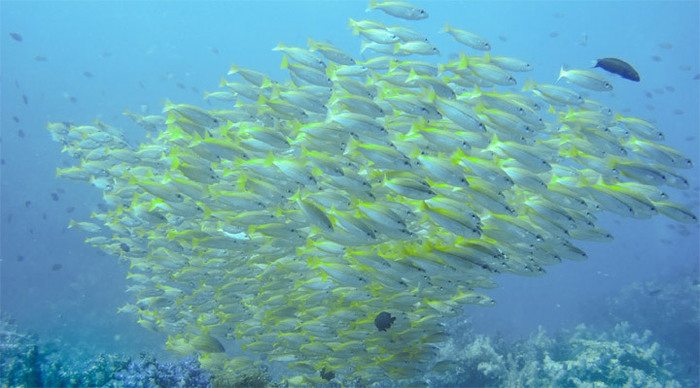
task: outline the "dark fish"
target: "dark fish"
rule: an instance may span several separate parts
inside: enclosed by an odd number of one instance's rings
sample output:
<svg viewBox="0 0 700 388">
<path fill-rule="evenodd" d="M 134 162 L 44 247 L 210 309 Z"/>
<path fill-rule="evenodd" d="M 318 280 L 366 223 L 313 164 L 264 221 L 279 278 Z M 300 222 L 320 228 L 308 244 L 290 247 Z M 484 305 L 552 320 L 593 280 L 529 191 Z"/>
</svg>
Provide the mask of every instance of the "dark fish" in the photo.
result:
<svg viewBox="0 0 700 388">
<path fill-rule="evenodd" d="M 664 87 L 666 91 L 671 92 L 675 92 L 675 88 L 672 86 L 668 85 Z"/>
<path fill-rule="evenodd" d="M 329 370 L 328 370 L 324 367 L 323 367 L 320 372 L 320 377 L 325 380 L 329 381 L 335 378 L 335 374 L 333 371 Z"/>
<path fill-rule="evenodd" d="M 63 265 L 59 263 L 55 264 L 50 268 L 54 271 L 58 271 L 62 269 L 63 267 Z"/>
<path fill-rule="evenodd" d="M 28 105 L 28 98 L 27 96 L 23 94 L 22 97 L 23 101 L 25 105 Z"/>
<path fill-rule="evenodd" d="M 667 50 L 672 48 L 674 46 L 671 43 L 667 42 L 663 42 L 658 44 L 658 47 L 662 49 L 666 49 Z"/>
<path fill-rule="evenodd" d="M 700 80 L 700 73 L 696 74 L 693 78 L 695 80 Z"/>
<path fill-rule="evenodd" d="M 631 65 L 624 61 L 616 58 L 603 58 L 597 60 L 594 67 L 598 67 L 606 71 L 619 75 L 624 78 L 630 80 L 637 82 L 640 81 L 640 77 L 638 73 Z"/>
<path fill-rule="evenodd" d="M 0 165 L 5 165 L 5 161 L 4 158 L 0 158 Z"/>
<path fill-rule="evenodd" d="M 19 131 L 18 129 L 18 135 L 20 138 L 24 138 L 25 136 L 25 135 L 24 131 L 20 129 Z"/>
<path fill-rule="evenodd" d="M 650 57 L 653 61 L 657 62 L 661 62 L 662 60 L 663 59 L 659 56 L 657 55 L 653 55 Z"/>
<path fill-rule="evenodd" d="M 684 113 L 684 111 L 680 109 L 674 109 L 673 112 L 675 115 L 683 115 Z"/>
<path fill-rule="evenodd" d="M 83 74 L 84 76 L 88 78 L 92 78 L 93 76 L 93 74 L 92 73 L 88 71 L 84 71 Z"/>
<path fill-rule="evenodd" d="M 42 213 L 42 218 L 43 220 L 47 220 L 48 216 L 47 217 L 47 213 L 43 212 L 45 213 Z"/>
<path fill-rule="evenodd" d="M 13 116 L 13 120 L 17 123 L 21 122 L 20 121 L 18 117 L 17 116 Z"/>
<path fill-rule="evenodd" d="M 66 213 L 73 213 L 71 212 L 75 211 L 75 207 L 71 206 L 66 208 Z"/>
<path fill-rule="evenodd" d="M 40 55 L 38 55 L 34 57 L 34 60 L 40 62 L 45 62 L 49 59 L 47 57 Z"/>
<path fill-rule="evenodd" d="M 220 52 L 216 47 L 212 47 L 211 46 L 210 51 L 213 53 L 217 55 L 221 53 Z"/>
<path fill-rule="evenodd" d="M 547 35 L 551 38 L 555 38 L 559 36 L 560 35 L 559 32 L 555 31 L 551 32 Z"/>
<path fill-rule="evenodd" d="M 75 104 L 76 102 L 77 104 L 77 98 L 73 96 L 70 96 L 69 99 L 70 102 Z"/>
<path fill-rule="evenodd" d="M 645 94 L 646 97 L 649 98 L 653 98 L 653 94 L 649 91 L 646 91 Z"/>
<path fill-rule="evenodd" d="M 499 35 L 498 38 L 500 41 L 505 42 L 508 40 L 508 37 L 504 35 Z"/>
<path fill-rule="evenodd" d="M 391 327 L 396 318 L 396 317 L 391 316 L 391 314 L 387 312 L 383 311 L 378 314 L 375 319 L 374 322 L 379 331 L 385 331 Z"/>
<path fill-rule="evenodd" d="M 20 262 L 25 260 L 23 259 L 25 259 L 23 255 L 18 255 L 17 257 L 17 261 Z"/>
<path fill-rule="evenodd" d="M 128 244 L 124 243 L 120 243 L 120 248 L 125 252 L 130 252 L 130 248 Z"/>
<path fill-rule="evenodd" d="M 59 197 L 57 193 L 51 193 L 51 197 L 53 201 L 58 201 L 59 199 Z"/>
<path fill-rule="evenodd" d="M 186 86 L 180 82 L 179 82 L 175 84 L 177 85 L 176 86 L 179 88 L 184 90 L 185 88 L 186 90 Z"/>
<path fill-rule="evenodd" d="M 56 190 L 56 192 L 60 194 L 64 194 L 65 192 L 65 190 L 63 188 L 59 187 Z"/>
<path fill-rule="evenodd" d="M 14 32 L 12 32 L 8 34 L 16 41 L 21 42 L 23 41 L 23 37 L 18 33 Z"/>
</svg>

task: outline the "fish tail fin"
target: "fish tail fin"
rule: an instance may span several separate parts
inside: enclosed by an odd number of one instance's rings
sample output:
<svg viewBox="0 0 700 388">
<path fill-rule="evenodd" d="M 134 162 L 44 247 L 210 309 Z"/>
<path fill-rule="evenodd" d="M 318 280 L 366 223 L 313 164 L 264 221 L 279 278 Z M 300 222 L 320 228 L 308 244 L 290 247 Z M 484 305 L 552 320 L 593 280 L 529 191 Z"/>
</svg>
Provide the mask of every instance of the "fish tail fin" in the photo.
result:
<svg viewBox="0 0 700 388">
<path fill-rule="evenodd" d="M 353 36 L 354 35 L 359 35 L 360 29 L 357 24 L 359 23 L 350 17 L 348 21 L 348 26 L 351 28 Z"/>
<path fill-rule="evenodd" d="M 566 68 L 563 64 L 560 68 L 559 76 L 558 77 L 556 82 L 557 82 L 563 78 L 565 78 L 566 74 Z"/>
<path fill-rule="evenodd" d="M 450 32 L 452 28 L 449 24 L 450 23 L 445 23 L 441 30 L 438 32 L 442 33 L 446 33 Z"/>
<path fill-rule="evenodd" d="M 599 61 L 597 60 L 593 60 L 590 62 L 590 66 L 594 68 L 597 67 L 599 67 L 598 64 Z"/>
<path fill-rule="evenodd" d="M 526 81 L 523 87 L 523 91 L 528 91 L 532 90 L 536 88 L 536 84 L 535 81 L 530 79 Z"/>
</svg>

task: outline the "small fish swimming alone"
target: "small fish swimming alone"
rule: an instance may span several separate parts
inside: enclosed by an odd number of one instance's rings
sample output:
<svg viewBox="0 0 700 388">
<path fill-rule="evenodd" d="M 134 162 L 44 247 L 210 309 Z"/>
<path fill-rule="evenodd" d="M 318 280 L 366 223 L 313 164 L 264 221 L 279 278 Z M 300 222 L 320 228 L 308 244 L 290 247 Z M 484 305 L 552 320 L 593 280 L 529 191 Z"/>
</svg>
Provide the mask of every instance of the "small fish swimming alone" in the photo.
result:
<svg viewBox="0 0 700 388">
<path fill-rule="evenodd" d="M 15 41 L 22 42 L 23 40 L 23 38 L 21 34 L 14 32 L 9 33 L 9 34 Z"/>
<path fill-rule="evenodd" d="M 624 61 L 616 58 L 603 58 L 597 60 L 594 67 L 598 67 L 606 71 L 619 75 L 624 78 L 630 80 L 637 82 L 641 81 L 638 73 L 631 65 Z"/>
</svg>

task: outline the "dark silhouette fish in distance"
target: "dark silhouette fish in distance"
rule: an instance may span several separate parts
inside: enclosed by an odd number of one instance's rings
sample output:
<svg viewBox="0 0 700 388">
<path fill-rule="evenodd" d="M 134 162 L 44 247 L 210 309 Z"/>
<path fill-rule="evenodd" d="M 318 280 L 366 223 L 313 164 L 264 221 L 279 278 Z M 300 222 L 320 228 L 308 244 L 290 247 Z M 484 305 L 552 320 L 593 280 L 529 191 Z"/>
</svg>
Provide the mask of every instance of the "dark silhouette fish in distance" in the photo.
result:
<svg viewBox="0 0 700 388">
<path fill-rule="evenodd" d="M 616 58 L 603 58 L 597 60 L 594 67 L 598 67 L 606 71 L 619 75 L 624 78 L 630 80 L 637 82 L 641 81 L 638 73 L 631 65 L 624 61 Z"/>
</svg>

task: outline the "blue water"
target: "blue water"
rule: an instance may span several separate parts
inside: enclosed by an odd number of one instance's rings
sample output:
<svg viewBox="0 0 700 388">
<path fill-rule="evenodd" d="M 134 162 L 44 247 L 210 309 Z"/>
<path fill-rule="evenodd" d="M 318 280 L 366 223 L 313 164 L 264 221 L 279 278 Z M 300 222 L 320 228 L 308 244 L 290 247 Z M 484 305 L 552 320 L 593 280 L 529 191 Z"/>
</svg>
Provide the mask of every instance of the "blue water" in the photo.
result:
<svg viewBox="0 0 700 388">
<path fill-rule="evenodd" d="M 131 141 L 142 139 L 145 132 L 121 114 L 124 110 L 157 115 L 166 99 L 206 106 L 201 97 L 204 91 L 214 91 L 232 63 L 262 71 L 281 81 L 288 76 L 279 68 L 280 54 L 270 50 L 280 42 L 303 47 L 308 37 L 330 41 L 348 52 L 359 55 L 359 41 L 347 28 L 347 19 L 374 18 L 391 24 L 396 21 L 380 13 L 365 14 L 366 2 L 287 1 L 269 2 L 0 2 L 1 117 L 1 221 L 0 309 L 23 329 L 93 351 L 136 353 L 144 349 L 160 351 L 165 339 L 138 326 L 130 315 L 116 314 L 116 309 L 131 300 L 125 292 L 128 265 L 83 244 L 86 233 L 66 229 L 69 219 L 86 220 L 100 201 L 99 193 L 86 185 L 55 178 L 55 169 L 71 162 L 45 130 L 47 121 L 89 123 L 95 118 L 124 129 Z M 446 21 L 490 39 L 493 53 L 527 59 L 536 69 L 520 79 L 531 78 L 543 82 L 555 82 L 560 66 L 586 67 L 596 58 L 615 56 L 634 64 L 643 79 L 639 84 L 613 77 L 615 92 L 593 96 L 618 111 L 654 121 L 666 135 L 666 142 L 692 158 L 696 167 L 685 172 L 692 186 L 686 192 L 669 191 L 673 197 L 698 213 L 700 150 L 700 80 L 694 78 L 700 71 L 700 6 L 697 1 L 631 2 L 538 2 L 416 1 L 430 12 L 430 18 L 409 24 L 429 37 L 443 54 L 435 60 L 444 62 L 461 48 L 446 35 L 437 33 Z M 597 306 L 629 283 L 689 274 L 697 278 L 700 253 L 697 225 L 681 225 L 660 216 L 645 221 L 603 215 L 599 224 L 614 233 L 614 242 L 582 244 L 590 259 L 549 267 L 547 275 L 535 278 L 504 276 L 497 279 L 501 287 L 488 292 L 498 302 L 494 308 L 467 307 L 465 315 L 471 319 L 476 332 L 521 337 L 543 326 L 552 331 L 592 320 Z M 9 33 L 20 33 L 23 41 L 15 41 Z"/>
</svg>

